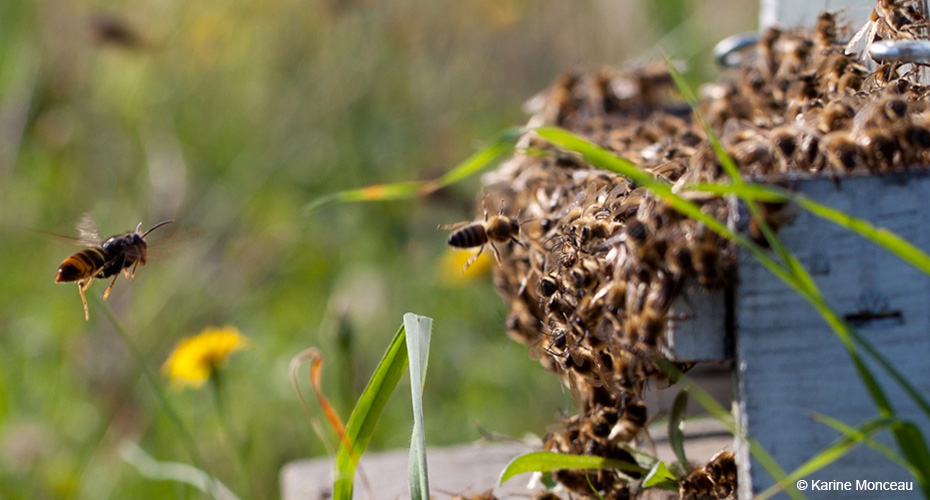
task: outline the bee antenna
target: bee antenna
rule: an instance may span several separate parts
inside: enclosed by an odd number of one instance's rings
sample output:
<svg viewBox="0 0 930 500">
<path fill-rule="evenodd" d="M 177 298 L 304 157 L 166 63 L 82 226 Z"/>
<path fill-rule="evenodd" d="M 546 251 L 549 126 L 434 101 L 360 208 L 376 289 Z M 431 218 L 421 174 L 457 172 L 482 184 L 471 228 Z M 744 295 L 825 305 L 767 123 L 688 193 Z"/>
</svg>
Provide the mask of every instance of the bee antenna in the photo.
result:
<svg viewBox="0 0 930 500">
<path fill-rule="evenodd" d="M 147 235 L 156 229 L 165 225 L 175 222 L 174 220 L 167 220 L 160 222 L 152 227 L 144 233 L 140 236 L 144 239 Z M 141 223 L 140 221 L 139 227 L 141 227 Z M 137 231 L 138 233 L 138 229 L 137 227 Z"/>
</svg>

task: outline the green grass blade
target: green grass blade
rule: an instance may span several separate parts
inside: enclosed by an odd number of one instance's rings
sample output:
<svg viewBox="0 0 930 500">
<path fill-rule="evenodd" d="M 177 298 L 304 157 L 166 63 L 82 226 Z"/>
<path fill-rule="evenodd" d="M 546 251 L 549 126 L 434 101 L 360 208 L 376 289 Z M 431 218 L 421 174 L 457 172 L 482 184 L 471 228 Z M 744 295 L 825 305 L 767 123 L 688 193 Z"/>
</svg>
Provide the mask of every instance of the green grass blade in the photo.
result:
<svg viewBox="0 0 930 500">
<path fill-rule="evenodd" d="M 668 431 L 669 443 L 673 450 L 678 460 L 682 473 L 685 473 L 689 467 L 684 448 L 684 439 L 683 428 L 688 400 L 688 390 L 686 389 L 679 392 L 674 400 L 672 405 L 668 423 Z"/>
<path fill-rule="evenodd" d="M 889 230 L 882 228 L 877 228 L 868 221 L 854 217 L 832 208 L 818 203 L 803 195 L 794 195 L 793 200 L 800 206 L 815 215 L 852 231 L 880 246 L 915 267 L 930 275 L 930 257 L 918 248 Z"/>
<path fill-rule="evenodd" d="M 649 173 L 641 169 L 631 161 L 616 155 L 564 129 L 556 127 L 541 127 L 534 130 L 536 134 L 553 144 L 565 149 L 581 154 L 593 165 L 616 173 L 644 186 L 664 186 L 671 192 L 667 185 L 657 180 Z"/>
<path fill-rule="evenodd" d="M 664 462 L 657 462 L 650 470 L 644 478 L 641 486 L 645 489 L 654 488 L 677 492 L 679 490 L 677 478 L 671 473 Z"/>
<path fill-rule="evenodd" d="M 406 344 L 409 360 L 409 369 L 414 422 L 410 448 L 408 471 L 411 498 L 415 500 L 427 500 L 429 496 L 429 490 L 426 455 L 426 445 L 422 402 L 423 390 L 427 367 L 432 325 L 432 319 L 407 312 L 404 316 L 404 328 L 406 332 Z"/>
<path fill-rule="evenodd" d="M 367 447 L 383 409 L 406 368 L 408 361 L 407 351 L 405 345 L 405 328 L 401 326 L 356 404 L 347 422 L 345 439 L 341 440 L 336 460 L 336 477 L 333 490 L 333 498 L 337 500 L 348 500 L 352 498 L 354 475 L 358 461 Z M 347 448 L 346 443 L 351 446 L 351 450 Z"/>
<path fill-rule="evenodd" d="M 930 474 L 930 453 L 925 439 L 919 428 L 916 427 L 913 423 L 904 421 L 898 421 L 892 423 L 891 427 L 896 437 L 900 436 L 899 443 L 903 453 L 908 462 L 913 465 L 914 469 L 917 473 L 915 477 L 919 484 L 925 498 L 930 499 L 930 480 L 928 480 L 928 474 Z"/>
<path fill-rule="evenodd" d="M 426 181 L 413 181 L 374 185 L 332 193 L 319 197 L 307 204 L 304 208 L 304 213 L 309 213 L 327 204 L 338 202 L 384 201 L 393 200 L 408 199 L 426 195 L 467 178 L 489 167 L 499 157 L 512 151 L 518 140 L 525 131 L 520 128 L 512 128 L 507 130 L 491 143 L 474 153 L 440 178 Z"/>
<path fill-rule="evenodd" d="M 869 422 L 857 428 L 848 425 L 839 420 L 820 413 L 813 413 L 812 418 L 816 421 L 825 424 L 849 438 L 854 440 L 858 443 L 866 445 L 881 453 L 894 462 L 902 467 L 915 473 L 917 472 L 906 460 L 885 444 L 875 440 L 870 437 Z M 883 427 L 891 425 L 891 423 L 882 419 L 876 419 L 875 421 L 880 422 Z"/>
<path fill-rule="evenodd" d="M 817 202 L 806 196 L 777 187 L 746 183 L 741 185 L 727 184 L 698 184 L 685 186 L 683 190 L 691 190 L 722 195 L 733 194 L 745 199 L 770 202 L 791 201 L 816 216 L 850 230 L 897 256 L 905 262 L 930 275 L 930 256 L 911 243 L 888 229 L 876 227 L 869 221 L 849 215 L 841 211 Z"/>
<path fill-rule="evenodd" d="M 918 482 L 925 498 L 930 498 L 930 487 L 927 476 L 930 471 L 930 457 L 927 453 L 927 445 L 921 432 L 913 423 L 898 421 L 884 422 L 884 424 L 892 428 L 898 427 L 901 434 L 908 438 L 907 442 L 911 445 L 903 449 L 906 458 L 900 456 L 884 444 L 873 439 L 861 428 L 854 428 L 834 418 L 820 414 L 813 414 L 814 419 L 825 424 L 842 433 L 846 437 L 859 443 L 864 444 L 881 453 L 910 473 Z"/>
<path fill-rule="evenodd" d="M 341 191 L 322 196 L 312 201 L 305 206 L 305 213 L 311 212 L 325 205 L 335 202 L 381 201 L 413 198 L 421 192 L 426 182 L 410 181 L 388 184 L 381 184 Z"/>
<path fill-rule="evenodd" d="M 194 463 L 195 468 L 212 477 L 192 435 L 182 421 L 178 412 L 171 403 L 158 379 L 148 367 L 147 360 L 128 331 L 119 320 L 108 305 L 96 294 L 89 294 L 90 298 L 102 311 L 122 340 L 153 391 L 162 409 L 175 429 L 183 445 Z M 210 487 L 207 492 L 211 498 L 217 498 Z"/>
<path fill-rule="evenodd" d="M 856 428 L 845 426 L 843 430 L 839 429 L 844 435 L 840 437 L 821 451 L 806 461 L 785 478 L 758 495 L 755 500 L 766 500 L 776 494 L 785 486 L 792 486 L 799 480 L 833 463 L 845 455 L 856 446 L 864 441 L 870 435 L 889 425 L 890 421 L 883 418 L 878 418 L 867 422 Z M 825 421 L 815 416 L 816 420 Z"/>
<path fill-rule="evenodd" d="M 529 453 L 516 457 L 507 465 L 502 473 L 498 482 L 502 484 L 516 475 L 529 472 L 542 472 L 563 469 L 617 469 L 622 471 L 646 474 L 648 470 L 638 465 L 619 460 L 595 456 L 563 454 L 545 451 Z"/>
<path fill-rule="evenodd" d="M 677 88 L 691 108 L 694 114 L 700 122 L 706 134 L 710 139 L 714 150 L 724 170 L 731 178 L 736 185 L 742 183 L 738 167 L 729 155 L 725 152 L 719 139 L 704 115 L 701 111 L 696 96 L 681 74 L 670 60 L 666 59 L 666 66 L 675 83 Z"/>
<path fill-rule="evenodd" d="M 128 441 L 120 446 L 120 455 L 124 460 L 135 468 L 142 475 L 152 480 L 171 481 L 191 486 L 217 500 L 240 500 L 233 492 L 220 481 L 201 469 L 184 463 L 161 461 L 156 460 L 149 455 L 136 444 Z"/>
<path fill-rule="evenodd" d="M 483 170 L 493 163 L 499 157 L 512 151 L 520 137 L 526 132 L 523 128 L 514 127 L 506 130 L 491 143 L 473 154 L 454 168 L 435 181 L 436 189 L 448 186 L 462 180 Z"/>
</svg>

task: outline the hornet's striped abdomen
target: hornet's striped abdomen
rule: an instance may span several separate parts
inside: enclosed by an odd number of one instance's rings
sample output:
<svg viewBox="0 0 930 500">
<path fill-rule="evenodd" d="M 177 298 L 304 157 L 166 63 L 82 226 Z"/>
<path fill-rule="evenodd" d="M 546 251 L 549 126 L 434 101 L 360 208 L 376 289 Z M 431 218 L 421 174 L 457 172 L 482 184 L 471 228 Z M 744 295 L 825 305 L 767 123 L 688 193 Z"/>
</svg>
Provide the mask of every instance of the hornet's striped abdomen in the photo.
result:
<svg viewBox="0 0 930 500">
<path fill-rule="evenodd" d="M 448 244 L 453 247 L 460 248 L 471 248 L 481 246 L 488 242 L 488 237 L 484 223 L 474 223 L 466 226 L 453 232 L 449 237 Z"/>
<path fill-rule="evenodd" d="M 79 290 L 85 314 L 85 320 L 89 320 L 89 313 L 84 292 L 93 282 L 95 278 L 105 278 L 115 276 L 102 296 L 106 300 L 121 271 L 130 279 L 134 277 L 137 266 L 146 264 L 147 256 L 147 245 L 144 239 L 150 232 L 174 220 L 167 220 L 157 224 L 144 233 L 140 233 L 141 221 L 134 232 L 112 236 L 98 246 L 87 248 L 66 258 L 59 267 L 55 282 L 78 282 Z"/>
<path fill-rule="evenodd" d="M 56 282 L 70 282 L 88 279 L 93 277 L 99 270 L 105 266 L 108 260 L 102 249 L 98 248 L 88 248 L 72 255 L 65 259 L 60 266 L 57 273 Z"/>
</svg>

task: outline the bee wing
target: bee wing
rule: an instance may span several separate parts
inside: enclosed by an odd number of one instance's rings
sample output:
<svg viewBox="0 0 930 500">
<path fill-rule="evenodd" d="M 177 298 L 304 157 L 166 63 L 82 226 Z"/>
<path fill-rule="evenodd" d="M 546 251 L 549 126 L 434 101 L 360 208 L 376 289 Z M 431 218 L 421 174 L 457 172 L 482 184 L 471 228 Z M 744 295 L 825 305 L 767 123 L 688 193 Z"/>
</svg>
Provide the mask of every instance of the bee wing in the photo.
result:
<svg viewBox="0 0 930 500">
<path fill-rule="evenodd" d="M 89 212 L 85 212 L 81 217 L 76 226 L 79 235 L 77 239 L 79 242 L 85 246 L 95 246 L 99 244 L 101 240 L 99 235 L 98 226 L 94 218 Z"/>
<path fill-rule="evenodd" d="M 865 23 L 853 36 L 847 44 L 844 51 L 845 55 L 861 54 L 859 47 L 860 42 L 866 34 L 868 32 L 872 29 L 875 23 L 870 20 Z"/>
</svg>

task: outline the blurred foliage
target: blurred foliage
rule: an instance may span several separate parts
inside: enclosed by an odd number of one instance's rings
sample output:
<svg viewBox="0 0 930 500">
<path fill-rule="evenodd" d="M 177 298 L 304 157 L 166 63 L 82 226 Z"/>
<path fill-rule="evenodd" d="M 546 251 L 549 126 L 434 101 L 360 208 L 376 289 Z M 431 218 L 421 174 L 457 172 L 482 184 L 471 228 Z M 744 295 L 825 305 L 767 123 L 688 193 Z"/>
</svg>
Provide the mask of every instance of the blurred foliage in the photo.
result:
<svg viewBox="0 0 930 500">
<path fill-rule="evenodd" d="M 0 294 L 0 499 L 188 498 L 199 495 L 189 487 L 146 479 L 119 457 L 120 443 L 135 442 L 156 460 L 191 463 L 176 432 L 96 300 L 90 300 L 90 321 L 85 323 L 76 284 L 55 285 L 54 270 L 74 248 L 34 230 L 75 237 L 74 224 L 85 211 L 96 217 L 104 237 L 173 217 L 178 223 L 151 237 L 153 255 L 131 283 L 120 277 L 108 301 L 156 372 L 177 340 L 213 324 L 232 324 L 252 340 L 250 349 L 234 357 L 225 371 L 226 414 L 218 418 L 205 391 L 168 392 L 213 474 L 229 485 L 240 486 L 220 419 L 241 437 L 251 485 L 242 498 L 276 498 L 278 470 L 286 461 L 323 454 L 287 380 L 288 360 L 313 344 L 332 354 L 323 381 L 345 417 L 403 312 L 413 309 L 435 319 L 430 376 L 424 389 L 427 443 L 439 445 L 477 439 L 479 427 L 520 437 L 526 431 L 543 435 L 557 412 L 570 409 L 570 397 L 503 333 L 504 307 L 487 278 L 458 287 L 439 286 L 436 276 L 413 271 L 440 266 L 446 235 L 436 225 L 471 219 L 479 180 L 471 179 L 421 200 L 326 207 L 306 217 L 300 209 L 313 198 L 333 191 L 376 183 L 435 178 L 472 152 L 476 144 L 525 119 L 519 106 L 566 68 L 618 62 L 647 52 L 669 28 L 668 20 L 651 24 L 649 2 L 530 2 L 525 0 L 413 1 L 330 0 L 208 1 L 6 0 L 0 3 L 0 239 L 0 257 L 6 268 Z M 753 26 L 755 6 L 737 7 L 721 2 L 666 2 L 690 6 L 684 23 L 700 43 L 660 43 L 669 55 L 701 62 L 718 38 Z M 406 446 L 411 418 L 408 404 L 389 404 L 371 444 L 376 448 Z M 87 293 L 100 295 L 106 285 L 96 282 Z"/>
</svg>

